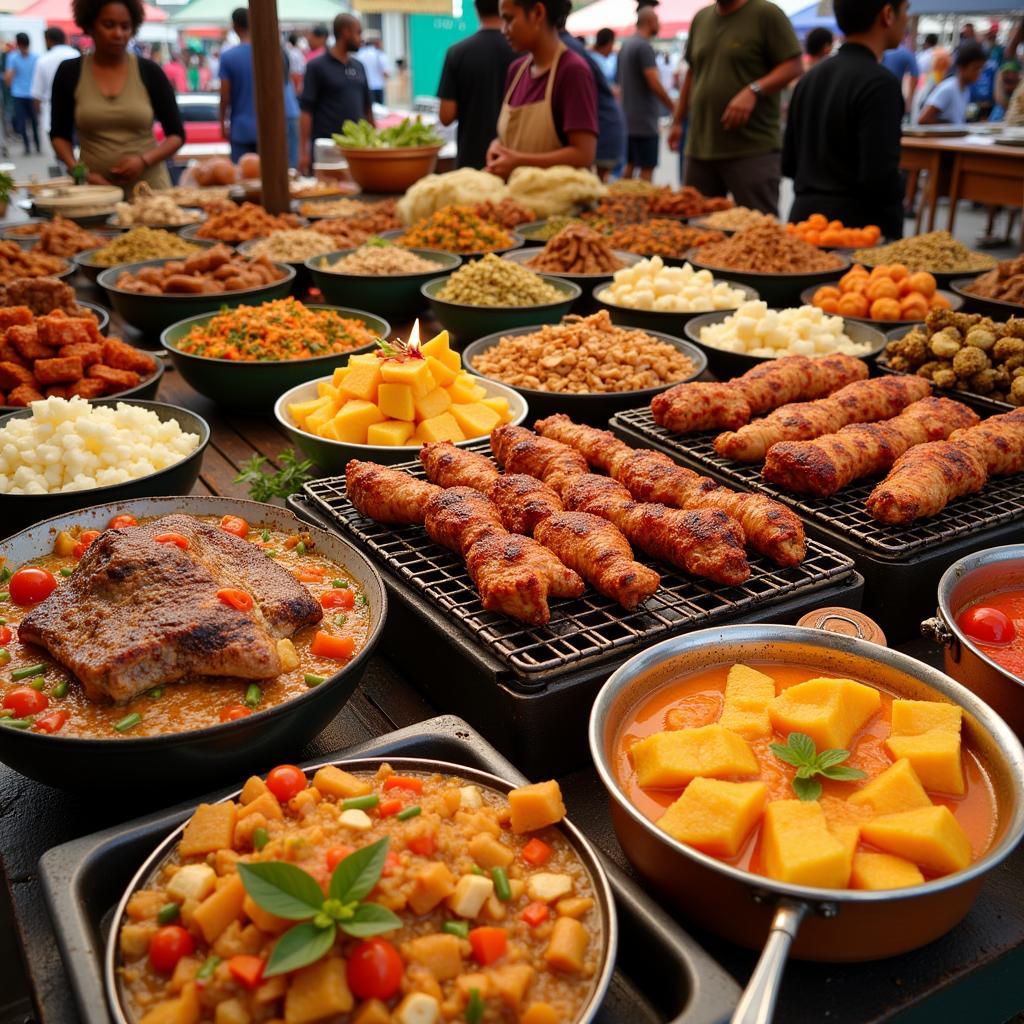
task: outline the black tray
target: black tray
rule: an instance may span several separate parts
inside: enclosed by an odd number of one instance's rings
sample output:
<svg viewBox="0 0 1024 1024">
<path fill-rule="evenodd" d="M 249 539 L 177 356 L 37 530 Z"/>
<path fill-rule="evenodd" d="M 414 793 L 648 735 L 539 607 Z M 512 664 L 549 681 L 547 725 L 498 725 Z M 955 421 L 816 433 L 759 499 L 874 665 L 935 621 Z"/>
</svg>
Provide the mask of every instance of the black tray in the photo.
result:
<svg viewBox="0 0 1024 1024">
<path fill-rule="evenodd" d="M 193 800 L 161 812 L 66 843 L 47 852 L 39 862 L 46 902 L 55 926 L 57 940 L 83 1019 L 91 1024 L 111 1024 L 104 994 L 102 961 L 114 907 L 140 864 L 167 834 L 189 815 L 198 801 Z M 609 993 L 596 1019 L 604 1024 L 642 1023 L 672 1020 L 676 1024 L 716 1024 L 727 1019 L 739 996 L 738 986 L 655 902 L 601 853 L 615 896 L 620 928 L 618 965 Z M 458 718 L 444 715 L 338 752 L 337 757 L 408 756 L 439 759 L 483 770 L 517 783 L 526 781 L 514 767 Z M 231 786 L 203 799 L 214 800 L 233 791 Z M 306 763 L 321 763 L 322 757 Z"/>
<path fill-rule="evenodd" d="M 656 425 L 648 407 L 617 414 L 610 422 L 611 431 L 633 446 L 653 448 L 694 469 L 737 489 L 765 493 L 799 512 L 809 533 L 851 557 L 865 580 L 865 611 L 879 622 L 891 642 L 916 636 L 921 621 L 934 613 L 938 580 L 952 562 L 971 552 L 1020 539 L 1024 514 L 1024 489 L 1019 478 L 1007 477 L 991 480 L 979 493 L 959 499 L 935 516 L 910 524 L 892 527 L 873 520 L 864 503 L 877 481 L 857 483 L 826 499 L 794 494 L 762 481 L 760 463 L 740 464 L 718 456 L 712 445 L 718 430 L 677 436 Z"/>
</svg>

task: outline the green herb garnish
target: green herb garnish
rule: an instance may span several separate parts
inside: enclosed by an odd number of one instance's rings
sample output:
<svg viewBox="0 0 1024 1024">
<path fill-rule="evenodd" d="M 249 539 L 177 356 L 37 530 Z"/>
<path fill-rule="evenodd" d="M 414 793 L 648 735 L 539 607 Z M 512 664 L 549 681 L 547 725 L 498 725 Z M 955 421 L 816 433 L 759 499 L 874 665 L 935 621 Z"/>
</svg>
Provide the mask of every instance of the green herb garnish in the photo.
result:
<svg viewBox="0 0 1024 1024">
<path fill-rule="evenodd" d="M 822 795 L 822 783 L 814 776 L 819 776 L 836 781 L 853 781 L 865 778 L 866 772 L 842 763 L 851 756 L 848 750 L 833 748 L 817 752 L 814 741 L 804 733 L 790 733 L 785 744 L 772 743 L 769 748 L 776 757 L 797 769 L 792 785 L 796 796 L 803 801 L 817 800 Z"/>
<path fill-rule="evenodd" d="M 471 988 L 470 994 L 465 1013 L 465 1019 L 468 1024 L 480 1024 L 483 1018 L 484 1010 L 484 1003 L 479 988 Z"/>
<path fill-rule="evenodd" d="M 241 472 L 235 477 L 235 483 L 248 484 L 250 497 L 255 501 L 266 502 L 276 497 L 287 497 L 296 491 L 313 476 L 311 460 L 299 460 L 293 448 L 280 453 L 278 461 L 281 468 L 275 473 L 264 473 L 263 466 L 267 460 L 265 456 L 255 455 L 241 466 Z"/>
</svg>

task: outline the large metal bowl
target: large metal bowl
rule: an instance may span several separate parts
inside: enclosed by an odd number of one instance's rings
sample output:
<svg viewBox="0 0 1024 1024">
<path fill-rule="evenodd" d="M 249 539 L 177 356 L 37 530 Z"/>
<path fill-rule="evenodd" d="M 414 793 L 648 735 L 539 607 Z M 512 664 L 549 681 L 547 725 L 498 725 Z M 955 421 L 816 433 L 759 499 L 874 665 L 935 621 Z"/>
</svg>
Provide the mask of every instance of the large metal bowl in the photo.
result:
<svg viewBox="0 0 1024 1024">
<path fill-rule="evenodd" d="M 382 580 L 367 558 L 340 536 L 316 529 L 283 508 L 239 499 L 193 495 L 147 498 L 111 502 L 48 519 L 0 543 L 0 554 L 10 565 L 19 566 L 51 553 L 57 533 L 76 525 L 103 530 L 115 514 L 130 513 L 140 518 L 180 512 L 198 516 L 236 514 L 253 524 L 266 524 L 280 529 L 309 531 L 314 536 L 318 552 L 342 565 L 364 590 L 373 623 L 365 645 L 351 660 L 321 684 L 290 700 L 237 720 L 190 731 L 162 735 L 95 739 L 6 729 L 0 759 L 22 774 L 61 788 L 101 787 L 104 791 L 157 785 L 171 775 L 181 786 L 216 782 L 262 768 L 301 748 L 327 726 L 354 691 L 381 636 L 388 604 Z"/>
</svg>

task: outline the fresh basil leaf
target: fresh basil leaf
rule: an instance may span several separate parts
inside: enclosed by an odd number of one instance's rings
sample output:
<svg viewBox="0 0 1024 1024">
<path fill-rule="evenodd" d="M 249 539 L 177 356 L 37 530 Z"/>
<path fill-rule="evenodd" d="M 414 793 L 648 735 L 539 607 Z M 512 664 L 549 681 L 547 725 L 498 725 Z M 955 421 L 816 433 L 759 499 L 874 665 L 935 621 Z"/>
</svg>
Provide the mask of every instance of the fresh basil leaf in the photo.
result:
<svg viewBox="0 0 1024 1024">
<path fill-rule="evenodd" d="M 264 979 L 312 964 L 327 954 L 335 943 L 336 930 L 333 924 L 326 928 L 319 928 L 310 921 L 295 926 L 281 936 L 275 945 L 263 974 Z"/>
<path fill-rule="evenodd" d="M 324 902 L 323 893 L 318 883 L 306 872 L 294 865 L 278 861 L 250 863 L 238 862 L 237 867 L 247 893 L 262 909 L 279 917 L 294 920 L 308 919 L 319 912 Z"/>
<path fill-rule="evenodd" d="M 816 760 L 816 764 L 819 770 L 821 770 L 839 764 L 848 759 L 851 753 L 847 750 L 831 748 L 818 753 Z"/>
<path fill-rule="evenodd" d="M 787 744 L 791 751 L 793 751 L 803 764 L 813 764 L 816 756 L 816 747 L 811 737 L 802 733 L 790 733 L 787 738 Z"/>
<path fill-rule="evenodd" d="M 822 795 L 822 785 L 816 778 L 807 778 L 795 777 L 792 784 L 794 791 L 798 798 L 803 801 L 811 801 L 816 800 Z"/>
<path fill-rule="evenodd" d="M 402 922 L 393 912 L 382 906 L 372 903 L 361 903 L 356 908 L 352 917 L 338 923 L 341 930 L 352 937 L 363 938 L 395 930 L 401 927 Z"/>
<path fill-rule="evenodd" d="M 797 778 L 806 779 L 812 778 L 818 771 L 816 767 L 812 765 L 802 765 L 797 768 L 796 774 Z"/>
<path fill-rule="evenodd" d="M 787 745 L 772 743 L 769 748 L 775 756 L 784 762 L 790 765 L 798 768 L 802 766 L 803 762 Z"/>
<path fill-rule="evenodd" d="M 819 774 L 823 775 L 830 779 L 840 781 L 850 781 L 862 779 L 866 777 L 866 773 L 858 768 L 846 765 L 834 765 L 819 770 Z"/>
<path fill-rule="evenodd" d="M 381 875 L 386 858 L 389 839 L 386 837 L 372 844 L 357 850 L 339 862 L 332 875 L 329 890 L 329 897 L 345 903 L 363 899 L 375 886 Z"/>
</svg>

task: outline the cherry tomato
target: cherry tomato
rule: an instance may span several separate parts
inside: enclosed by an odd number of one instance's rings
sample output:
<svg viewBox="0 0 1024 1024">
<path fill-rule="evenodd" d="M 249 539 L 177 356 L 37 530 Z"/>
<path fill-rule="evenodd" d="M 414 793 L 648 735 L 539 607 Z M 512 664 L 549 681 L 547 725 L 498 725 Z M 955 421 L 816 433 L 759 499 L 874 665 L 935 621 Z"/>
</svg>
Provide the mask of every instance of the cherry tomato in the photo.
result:
<svg viewBox="0 0 1024 1024">
<path fill-rule="evenodd" d="M 5 625 L 6 626 L 0 626 L 0 646 L 6 646 L 10 641 L 12 637 L 12 632 L 9 627 Z"/>
<path fill-rule="evenodd" d="M 9 581 L 9 591 L 11 600 L 16 604 L 24 606 L 37 604 L 46 599 L 58 585 L 52 573 L 43 569 L 32 567 L 26 567 L 16 571 Z"/>
<path fill-rule="evenodd" d="M 1003 645 L 1012 642 L 1016 634 L 1012 620 L 1001 610 L 981 605 L 977 605 L 970 608 L 959 616 L 957 623 L 961 630 L 971 638 L 986 644 Z"/>
<path fill-rule="evenodd" d="M 108 524 L 108 528 L 114 529 L 138 526 L 137 518 L 130 514 L 122 514 L 112 518 Z"/>
<path fill-rule="evenodd" d="M 331 609 L 335 608 L 350 609 L 354 607 L 355 596 L 351 589 L 332 589 L 321 596 L 320 603 L 326 609 Z"/>
<path fill-rule="evenodd" d="M 224 515 L 219 524 L 221 529 L 242 539 L 246 538 L 250 530 L 249 524 L 243 518 L 233 515 Z"/>
<path fill-rule="evenodd" d="M 254 604 L 252 596 L 246 591 L 236 588 L 224 588 L 217 591 L 216 597 L 223 603 L 237 610 L 244 611 L 248 611 L 252 609 Z"/>
<path fill-rule="evenodd" d="M 359 943 L 350 954 L 347 963 L 347 978 L 350 990 L 361 999 L 388 999 L 398 991 L 401 983 L 404 967 L 402 959 L 393 945 L 385 939 L 374 937 Z"/>
<path fill-rule="evenodd" d="M 35 720 L 35 727 L 38 731 L 50 734 L 59 732 L 70 716 L 70 712 L 66 710 L 57 710 L 48 713 Z"/>
<path fill-rule="evenodd" d="M 178 925 L 167 925 L 159 929 L 150 940 L 149 949 L 149 961 L 153 968 L 160 973 L 169 974 L 173 972 L 179 960 L 193 952 L 195 947 L 193 938 L 186 929 Z"/>
<path fill-rule="evenodd" d="M 156 542 L 161 543 L 172 544 L 184 550 L 189 547 L 189 543 L 188 539 L 181 535 L 176 533 L 167 533 L 158 535 L 153 538 Z"/>
<path fill-rule="evenodd" d="M 354 852 L 354 848 L 346 845 L 340 845 L 329 848 L 326 852 L 325 859 L 327 868 L 329 872 L 333 872 L 339 863 Z"/>
<path fill-rule="evenodd" d="M 8 691 L 3 700 L 3 708 L 13 711 L 16 718 L 21 718 L 41 712 L 49 706 L 49 698 L 43 693 L 27 686 L 20 686 Z"/>
<path fill-rule="evenodd" d="M 271 770 L 266 779 L 267 786 L 280 803 L 285 803 L 306 787 L 306 778 L 301 769 L 296 766 L 287 764 L 278 766 Z"/>
<path fill-rule="evenodd" d="M 76 559 L 81 559 L 88 548 L 100 535 L 100 531 L 94 530 L 88 530 L 83 532 L 79 535 L 79 539 L 73 550 L 73 554 Z"/>
<path fill-rule="evenodd" d="M 221 709 L 219 716 L 221 722 L 225 722 L 237 720 L 248 716 L 252 713 L 250 709 L 240 704 L 232 704 Z"/>
</svg>

